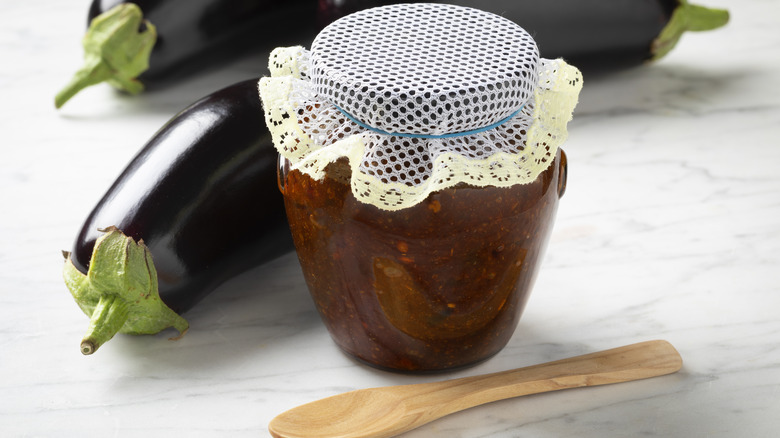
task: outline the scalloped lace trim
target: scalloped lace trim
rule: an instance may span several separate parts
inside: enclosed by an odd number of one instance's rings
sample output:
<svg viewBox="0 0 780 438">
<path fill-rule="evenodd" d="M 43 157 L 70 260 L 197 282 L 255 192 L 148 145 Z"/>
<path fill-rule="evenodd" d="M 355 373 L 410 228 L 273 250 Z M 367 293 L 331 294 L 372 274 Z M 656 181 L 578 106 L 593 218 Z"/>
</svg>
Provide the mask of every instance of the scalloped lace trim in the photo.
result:
<svg viewBox="0 0 780 438">
<path fill-rule="evenodd" d="M 538 85 L 533 96 L 520 113 L 505 124 L 492 130 L 466 136 L 443 139 L 413 139 L 380 134 L 361 127 L 350 120 L 334 106 L 318 96 L 308 78 L 308 52 L 300 46 L 274 50 L 269 61 L 272 77 L 262 78 L 257 85 L 263 102 L 265 118 L 278 152 L 291 162 L 292 169 L 297 169 L 318 180 L 325 176 L 327 165 L 345 157 L 350 163 L 352 193 L 359 200 L 385 210 L 398 210 L 412 206 L 424 200 L 430 193 L 462 183 L 478 186 L 507 186 L 530 183 L 551 164 L 558 148 L 567 138 L 567 124 L 571 119 L 582 85 L 580 71 L 561 60 L 541 60 Z"/>
</svg>

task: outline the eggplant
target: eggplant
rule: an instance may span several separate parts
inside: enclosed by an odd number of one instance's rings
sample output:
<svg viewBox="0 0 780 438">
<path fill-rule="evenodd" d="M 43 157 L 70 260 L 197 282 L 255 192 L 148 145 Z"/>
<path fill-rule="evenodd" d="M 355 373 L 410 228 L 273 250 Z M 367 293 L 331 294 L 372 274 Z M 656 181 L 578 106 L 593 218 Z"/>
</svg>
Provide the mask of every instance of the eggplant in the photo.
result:
<svg viewBox="0 0 780 438">
<path fill-rule="evenodd" d="M 562 58 L 584 71 L 601 72 L 634 66 L 659 59 L 671 51 L 685 31 L 702 31 L 716 29 L 726 24 L 729 19 L 728 11 L 689 4 L 687 0 L 481 0 L 423 0 L 430 3 L 442 3 L 469 6 L 501 15 L 517 23 L 533 36 L 543 57 L 551 59 Z M 392 1 L 388 0 L 320 0 L 318 17 L 321 27 L 343 16 L 365 8 L 405 2 L 415 2 L 415 0 Z"/>
<path fill-rule="evenodd" d="M 180 316 L 225 281 L 251 268 L 292 251 L 293 244 L 285 213 L 283 199 L 277 185 L 277 154 L 266 126 L 256 86 L 258 78 L 237 83 L 207 96 L 177 114 L 156 133 L 130 162 L 87 217 L 70 252 L 65 252 L 64 280 L 76 302 L 92 320 L 81 345 L 83 354 L 91 354 L 116 333 L 153 334 L 172 326 L 183 335 L 189 324 Z"/>
<path fill-rule="evenodd" d="M 317 0 L 137 0 L 131 3 L 118 0 L 93 0 L 88 11 L 88 29 L 83 41 L 85 55 L 84 66 L 55 97 L 55 106 L 59 108 L 80 90 L 94 84 L 106 82 L 125 92 L 136 94 L 147 88 L 161 87 L 194 72 L 215 67 L 244 55 L 256 48 L 297 43 L 301 40 L 289 31 L 292 25 L 316 33 Z"/>
</svg>

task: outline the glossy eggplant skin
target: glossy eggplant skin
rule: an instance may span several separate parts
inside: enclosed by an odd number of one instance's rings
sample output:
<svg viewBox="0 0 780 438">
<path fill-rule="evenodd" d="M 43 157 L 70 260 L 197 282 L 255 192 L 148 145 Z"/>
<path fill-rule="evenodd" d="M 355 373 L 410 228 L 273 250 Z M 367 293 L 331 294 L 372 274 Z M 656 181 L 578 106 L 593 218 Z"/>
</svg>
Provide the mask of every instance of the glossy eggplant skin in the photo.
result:
<svg viewBox="0 0 780 438">
<path fill-rule="evenodd" d="M 679 4 L 679 0 L 545 0 L 541 1 L 527 0 L 424 0 L 428 3 L 441 3 L 472 7 L 500 15 L 517 23 L 533 36 L 539 48 L 541 56 L 549 59 L 562 58 L 581 69 L 595 71 L 641 64 L 651 58 L 651 44 L 670 20 L 673 11 Z M 416 1 L 412 0 L 396 1 L 382 0 L 319 0 L 319 25 L 325 25 L 340 17 L 364 8 Z"/>
<path fill-rule="evenodd" d="M 223 63 L 252 53 L 260 48 L 300 44 L 300 35 L 290 31 L 290 27 L 311 29 L 314 36 L 317 5 L 316 0 L 136 0 L 131 2 L 139 6 L 145 18 L 156 27 L 158 36 L 149 61 L 149 68 L 138 77 L 147 89 L 165 85 L 194 71 L 217 67 Z M 97 16 L 121 3 L 128 3 L 120 0 L 93 0 L 88 10 L 87 25 Z M 257 55 L 263 59 L 267 58 L 267 53 L 257 51 Z"/>
<path fill-rule="evenodd" d="M 283 199 L 277 185 L 277 154 L 264 122 L 261 103 L 257 93 L 257 78 L 235 84 L 205 97 L 176 115 L 152 137 L 116 180 L 86 219 L 71 251 L 71 260 L 78 270 L 86 274 L 96 239 L 102 234 L 99 229 L 114 226 L 136 240 L 142 239 L 150 250 L 157 272 L 160 298 L 177 314 L 186 311 L 220 284 L 242 272 L 293 250 L 293 244 L 285 213 Z"/>
</svg>

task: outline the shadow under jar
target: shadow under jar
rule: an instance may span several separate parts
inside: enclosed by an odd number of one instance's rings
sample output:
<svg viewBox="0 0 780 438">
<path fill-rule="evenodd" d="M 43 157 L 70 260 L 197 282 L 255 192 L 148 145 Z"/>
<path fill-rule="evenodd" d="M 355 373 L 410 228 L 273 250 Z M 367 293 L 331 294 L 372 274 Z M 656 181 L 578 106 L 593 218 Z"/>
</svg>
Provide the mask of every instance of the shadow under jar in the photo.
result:
<svg viewBox="0 0 780 438">
<path fill-rule="evenodd" d="M 531 183 L 502 187 L 476 187 L 462 184 L 433 193 L 417 205 L 397 211 L 387 211 L 359 201 L 353 195 L 339 167 L 348 166 L 341 161 L 331 165 L 325 177 L 318 181 L 297 170 L 290 171 L 288 162 L 280 157 L 279 186 L 284 196 L 288 220 L 307 285 L 326 326 L 338 346 L 353 357 L 379 368 L 407 371 L 434 371 L 473 365 L 498 353 L 511 338 L 530 293 L 553 225 L 559 199 L 565 191 L 567 170 L 566 154 L 559 148 L 552 164 Z"/>
</svg>

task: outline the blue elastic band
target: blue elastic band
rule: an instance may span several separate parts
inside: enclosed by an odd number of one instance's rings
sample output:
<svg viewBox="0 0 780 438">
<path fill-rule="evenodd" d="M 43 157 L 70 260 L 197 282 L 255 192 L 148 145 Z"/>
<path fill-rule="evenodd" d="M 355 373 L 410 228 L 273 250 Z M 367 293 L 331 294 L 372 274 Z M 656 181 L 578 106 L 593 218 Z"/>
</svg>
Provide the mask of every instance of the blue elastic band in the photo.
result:
<svg viewBox="0 0 780 438">
<path fill-rule="evenodd" d="M 436 135 L 430 134 L 393 133 L 391 133 L 368 125 L 360 121 L 339 107 L 334 105 L 341 113 L 351 121 L 361 127 L 380 134 L 400 137 L 426 139 L 437 139 L 457 137 L 470 135 L 491 130 L 506 123 L 522 111 L 524 105 L 508 116 L 492 124 L 472 130 L 454 133 L 440 134 Z"/>
</svg>

